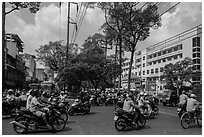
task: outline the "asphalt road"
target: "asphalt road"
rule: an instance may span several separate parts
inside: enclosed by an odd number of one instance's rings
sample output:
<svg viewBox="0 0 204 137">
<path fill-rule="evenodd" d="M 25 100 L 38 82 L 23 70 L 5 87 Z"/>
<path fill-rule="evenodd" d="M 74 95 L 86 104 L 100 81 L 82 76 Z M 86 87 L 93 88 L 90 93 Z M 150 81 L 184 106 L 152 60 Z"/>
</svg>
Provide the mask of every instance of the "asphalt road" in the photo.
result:
<svg viewBox="0 0 204 137">
<path fill-rule="evenodd" d="M 176 113 L 176 107 L 171 107 L 163 106 L 159 105 L 160 113 L 154 118 L 156 119 L 147 119 L 147 122 L 145 127 L 141 129 L 130 129 L 124 132 L 118 132 L 114 127 L 114 123 L 113 119 L 114 115 L 113 110 L 114 106 L 102 106 L 92 107 L 91 110 L 90 114 L 82 116 L 83 115 L 78 115 L 70 117 L 64 130 L 60 132 L 56 133 L 53 133 L 48 130 L 41 130 L 37 132 L 31 133 L 29 134 L 42 135 L 55 135 L 53 134 L 62 135 L 202 135 L 202 128 L 201 128 L 196 125 L 193 126 L 188 129 L 183 129 L 180 124 L 180 120 Z M 3 118 L 2 121 L 2 134 L 5 135 L 16 135 L 12 127 L 12 125 L 9 125 L 9 122 L 12 121 L 12 118 Z"/>
</svg>

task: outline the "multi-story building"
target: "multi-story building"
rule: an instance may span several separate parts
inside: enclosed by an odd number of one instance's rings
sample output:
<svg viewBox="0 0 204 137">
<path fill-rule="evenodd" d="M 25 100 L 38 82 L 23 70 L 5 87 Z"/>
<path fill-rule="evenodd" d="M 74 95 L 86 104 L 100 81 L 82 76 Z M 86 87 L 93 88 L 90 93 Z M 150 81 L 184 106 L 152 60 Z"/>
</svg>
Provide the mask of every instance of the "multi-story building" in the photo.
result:
<svg viewBox="0 0 204 137">
<path fill-rule="evenodd" d="M 22 57 L 23 47 L 23 42 L 17 34 L 6 33 L 6 46 L 5 63 L 5 88 L 23 88 L 25 83 L 25 63 Z"/>
<path fill-rule="evenodd" d="M 149 47 L 135 53 L 132 74 L 137 75 L 140 79 L 141 84 L 146 87 L 144 89 L 150 93 L 156 92 L 157 93 L 161 93 L 164 89 L 165 82 L 164 81 L 159 78 L 163 74 L 163 70 L 164 66 L 170 63 L 174 64 L 175 63 L 182 60 L 187 57 L 191 58 L 193 61 L 193 67 L 194 71 L 201 71 L 202 54 L 201 55 L 202 47 L 202 30 L 201 26 L 197 26 L 177 35 Z M 128 62 L 129 61 L 126 61 L 123 66 L 123 77 L 128 74 L 128 68 L 127 70 Z M 192 82 L 200 82 L 200 79 L 192 79 Z M 127 86 L 123 82 L 123 87 Z"/>
<path fill-rule="evenodd" d="M 32 81 L 36 79 L 36 59 L 35 61 L 36 57 L 33 55 L 25 53 L 24 55 L 25 65 L 27 68 L 28 75 L 26 77 L 26 81 Z"/>
</svg>

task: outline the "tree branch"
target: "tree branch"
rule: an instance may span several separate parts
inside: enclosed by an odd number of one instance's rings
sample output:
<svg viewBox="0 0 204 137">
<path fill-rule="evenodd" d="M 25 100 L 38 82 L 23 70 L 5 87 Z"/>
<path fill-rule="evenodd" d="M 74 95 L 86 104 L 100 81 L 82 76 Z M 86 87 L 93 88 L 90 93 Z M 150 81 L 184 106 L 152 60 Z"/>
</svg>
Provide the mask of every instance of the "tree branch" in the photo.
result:
<svg viewBox="0 0 204 137">
<path fill-rule="evenodd" d="M 6 15 L 14 11 L 15 10 L 19 10 L 19 8 L 18 7 L 14 8 L 4 14 Z"/>
</svg>

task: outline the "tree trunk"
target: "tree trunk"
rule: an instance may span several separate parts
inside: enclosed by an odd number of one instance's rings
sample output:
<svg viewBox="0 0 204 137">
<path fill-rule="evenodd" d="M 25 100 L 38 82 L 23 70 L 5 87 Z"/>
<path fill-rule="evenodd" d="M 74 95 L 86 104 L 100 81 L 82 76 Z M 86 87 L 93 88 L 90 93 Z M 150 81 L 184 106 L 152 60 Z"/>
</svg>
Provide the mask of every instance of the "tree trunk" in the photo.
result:
<svg viewBox="0 0 204 137">
<path fill-rule="evenodd" d="M 129 66 L 128 79 L 128 91 L 130 91 L 130 88 L 131 84 L 130 86 L 131 82 L 131 73 L 133 61 L 134 53 L 134 48 L 131 53 L 130 66 Z"/>
<path fill-rule="evenodd" d="M 5 87 L 5 62 L 6 64 L 5 59 L 5 51 L 6 47 L 5 34 L 5 2 L 2 2 L 2 90 L 4 93 Z"/>
<path fill-rule="evenodd" d="M 120 35 L 119 37 L 119 64 L 121 70 L 122 68 L 122 39 Z M 119 78 L 118 88 L 120 91 L 121 85 L 121 75 L 120 73 Z"/>
</svg>

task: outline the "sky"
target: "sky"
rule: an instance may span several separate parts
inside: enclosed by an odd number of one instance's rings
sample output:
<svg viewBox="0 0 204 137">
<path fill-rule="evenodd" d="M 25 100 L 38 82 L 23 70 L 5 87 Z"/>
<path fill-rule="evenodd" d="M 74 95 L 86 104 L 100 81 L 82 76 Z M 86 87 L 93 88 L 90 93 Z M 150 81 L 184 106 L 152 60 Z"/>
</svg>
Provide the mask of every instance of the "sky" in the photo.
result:
<svg viewBox="0 0 204 137">
<path fill-rule="evenodd" d="M 50 41 L 64 40 L 66 43 L 67 35 L 67 2 L 62 3 L 60 12 L 59 3 L 50 2 L 50 3 L 44 1 L 41 5 L 40 10 L 35 14 L 30 13 L 27 9 L 23 9 L 18 11 L 15 11 L 7 15 L 6 16 L 6 32 L 11 33 L 18 34 L 24 43 L 24 53 L 27 53 L 35 55 L 35 50 L 39 48 L 40 45 L 46 44 Z M 155 30 L 151 30 L 150 36 L 145 41 L 138 44 L 138 49 L 140 50 L 157 43 L 198 25 L 202 24 L 202 2 L 181 2 L 175 8 L 161 16 L 161 21 L 162 25 L 159 29 Z M 87 10 L 75 41 L 78 45 L 82 45 L 87 37 L 93 35 L 98 32 L 101 26 L 105 22 L 104 13 L 100 9 L 96 8 L 93 9 L 89 8 Z M 77 9 L 76 4 L 72 4 L 70 9 L 71 13 L 71 18 L 76 21 Z M 159 12 L 162 13 L 171 6 L 175 4 L 174 2 L 166 4 L 161 4 L 159 8 Z M 73 31 L 76 25 L 70 24 L 70 39 L 71 41 Z M 11 7 L 7 2 L 6 5 L 6 11 L 9 11 Z M 142 1 L 140 4 L 142 5 Z"/>
</svg>

